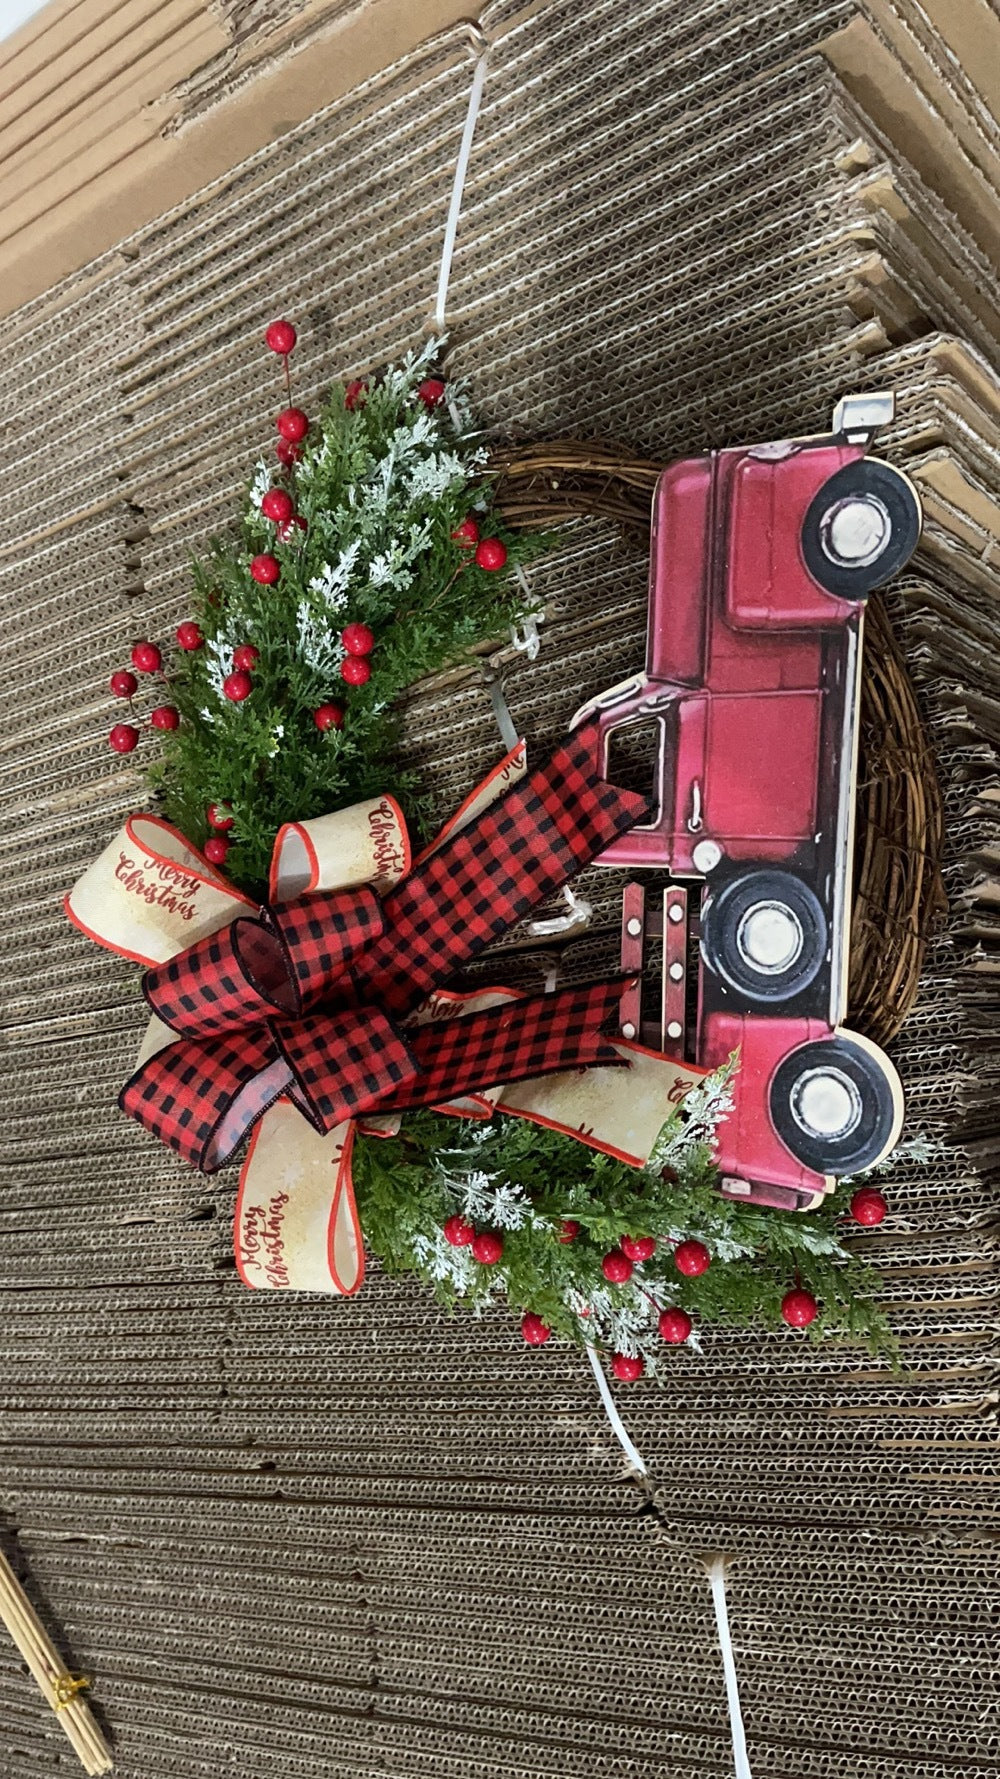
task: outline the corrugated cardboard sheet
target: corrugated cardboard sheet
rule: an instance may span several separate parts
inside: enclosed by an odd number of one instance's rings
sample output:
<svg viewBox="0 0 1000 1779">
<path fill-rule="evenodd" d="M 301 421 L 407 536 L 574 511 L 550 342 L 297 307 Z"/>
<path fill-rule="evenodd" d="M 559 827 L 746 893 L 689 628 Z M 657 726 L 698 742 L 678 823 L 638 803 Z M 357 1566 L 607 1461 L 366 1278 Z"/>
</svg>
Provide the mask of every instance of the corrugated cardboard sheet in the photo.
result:
<svg viewBox="0 0 1000 1779">
<path fill-rule="evenodd" d="M 666 1387 L 622 1391 L 622 1409 L 659 1485 L 654 1512 L 625 1479 L 584 1363 L 558 1348 L 529 1353 L 507 1320 L 447 1321 L 416 1288 L 372 1274 L 354 1302 L 247 1294 L 231 1268 L 232 1170 L 208 1182 L 176 1164 L 113 1107 L 143 1020 L 136 975 L 65 925 L 58 898 L 144 790 L 138 767 L 109 753 L 107 678 L 137 635 L 164 636 L 186 610 L 187 559 L 227 518 L 281 393 L 260 332 L 280 312 L 298 323 L 297 394 L 307 408 L 331 376 L 382 364 L 418 337 L 429 309 L 472 67 L 463 31 L 441 37 L 292 130 L 6 324 L 1 525 L 4 1117 L 0 1172 L 0 1531 L 107 1717 L 126 1779 L 379 1775 L 381 1779 L 702 1779 L 731 1772 L 722 1673 L 698 1549 L 732 1549 L 731 1613 L 755 1775 L 790 1779 L 985 1779 L 999 1759 L 989 1680 L 995 1601 L 989 1570 L 998 1519 L 992 1206 L 996 1180 L 998 862 L 997 289 L 988 208 L 953 197 L 890 104 L 877 116 L 838 33 L 866 29 L 913 96 L 919 55 L 962 108 L 968 167 L 993 130 L 984 70 L 953 59 L 965 4 L 936 26 L 929 6 L 862 21 L 848 0 L 505 2 L 485 14 L 495 47 L 462 220 L 452 293 L 454 360 L 497 436 L 592 435 L 666 455 L 819 428 L 847 388 L 895 387 L 899 418 L 882 448 L 922 481 L 930 517 L 924 547 L 888 602 L 919 686 L 946 793 L 951 919 L 895 1052 L 930 1163 L 897 1166 L 887 1223 L 862 1239 L 901 1340 L 902 1370 L 792 1335 L 717 1333 L 673 1357 Z M 645 554 L 587 520 L 536 571 L 548 612 L 537 662 L 503 649 L 497 659 L 516 718 L 539 745 L 555 737 L 578 702 L 641 664 Z M 486 692 L 473 672 L 424 688 L 408 706 L 407 743 L 446 812 L 498 751 Z M 29 1683 L 0 1647 L 0 1775 L 52 1779 L 72 1758 Z M 612 959 L 615 882 L 597 874 L 585 885 L 600 914 L 571 966 L 582 972 Z M 839 41 L 839 74 L 817 46 Z"/>
</svg>

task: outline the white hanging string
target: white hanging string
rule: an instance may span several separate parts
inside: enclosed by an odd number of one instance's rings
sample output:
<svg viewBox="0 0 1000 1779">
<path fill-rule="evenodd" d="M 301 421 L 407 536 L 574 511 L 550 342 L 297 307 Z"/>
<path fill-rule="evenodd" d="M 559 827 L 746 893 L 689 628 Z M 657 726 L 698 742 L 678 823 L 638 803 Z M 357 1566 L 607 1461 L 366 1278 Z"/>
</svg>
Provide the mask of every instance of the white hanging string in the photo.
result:
<svg viewBox="0 0 1000 1779">
<path fill-rule="evenodd" d="M 711 1584 L 718 1636 L 723 1664 L 733 1752 L 735 1779 L 752 1779 L 746 1744 L 726 1599 L 726 1557 L 721 1553 L 714 1553 L 703 1558 Z M 622 1423 L 602 1366 L 594 1348 L 588 1345 L 585 1350 L 596 1380 L 607 1419 L 627 1459 L 630 1471 L 642 1477 L 649 1477 L 647 1466 Z"/>
<path fill-rule="evenodd" d="M 435 332 L 445 334 L 448 290 L 466 179 L 488 66 L 489 52 L 482 34 L 477 27 L 470 26 L 476 42 L 482 46 L 476 62 L 463 133 L 454 178 L 444 237 L 433 320 Z"/>
</svg>

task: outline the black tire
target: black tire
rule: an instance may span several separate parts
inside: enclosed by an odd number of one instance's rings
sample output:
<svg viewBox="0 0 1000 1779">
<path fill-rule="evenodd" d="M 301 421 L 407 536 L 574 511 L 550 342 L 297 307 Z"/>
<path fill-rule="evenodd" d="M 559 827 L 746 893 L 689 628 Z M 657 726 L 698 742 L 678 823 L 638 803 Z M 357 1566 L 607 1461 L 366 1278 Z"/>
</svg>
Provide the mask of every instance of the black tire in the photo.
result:
<svg viewBox="0 0 1000 1779">
<path fill-rule="evenodd" d="M 810 985 L 825 961 L 828 948 L 828 925 L 823 909 L 814 892 L 799 878 L 787 871 L 760 869 L 732 879 L 709 898 L 703 910 L 701 946 L 704 963 L 736 992 L 752 1003 L 770 1007 L 788 1000 Z"/>
<path fill-rule="evenodd" d="M 864 1171 L 882 1158 L 891 1140 L 898 1113 L 893 1072 L 888 1060 L 845 1035 L 804 1044 L 787 1056 L 777 1068 L 770 1087 L 769 1104 L 773 1128 L 796 1160 L 817 1173 L 840 1177 Z M 839 1129 L 835 1120 L 842 1115 L 843 1122 Z"/>
<path fill-rule="evenodd" d="M 921 535 L 922 515 L 919 500 L 907 479 L 893 468 L 877 459 L 864 458 L 843 467 L 820 488 L 810 505 L 802 526 L 801 543 L 803 558 L 812 577 L 829 593 L 857 602 L 897 573 L 912 556 Z M 870 520 L 868 547 L 859 559 L 838 553 L 836 523 L 860 505 L 868 509 Z M 866 539 L 855 530 L 854 547 L 861 552 Z"/>
</svg>

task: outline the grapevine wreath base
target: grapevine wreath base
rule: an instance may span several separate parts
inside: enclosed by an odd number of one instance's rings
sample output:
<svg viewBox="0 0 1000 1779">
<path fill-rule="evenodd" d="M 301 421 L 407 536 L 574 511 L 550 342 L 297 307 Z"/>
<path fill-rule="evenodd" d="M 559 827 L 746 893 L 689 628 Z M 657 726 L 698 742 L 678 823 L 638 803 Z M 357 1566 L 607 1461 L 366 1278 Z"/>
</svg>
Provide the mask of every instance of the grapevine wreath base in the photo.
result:
<svg viewBox="0 0 1000 1779">
<path fill-rule="evenodd" d="M 277 455 L 256 465 L 238 532 L 196 566 L 193 611 L 178 627 L 169 669 L 156 639 L 138 638 L 110 686 L 132 719 L 114 724 L 109 745 L 126 754 L 141 744 L 140 714 L 164 745 L 148 770 L 161 812 L 244 894 L 261 899 L 278 830 L 392 791 L 416 834 L 428 837 L 419 783 L 396 764 L 395 699 L 427 673 L 466 660 L 526 614 L 531 602 L 523 566 L 546 545 L 536 531 L 587 512 L 646 530 L 658 465 L 574 441 L 490 456 L 472 423 L 463 389 L 439 375 L 440 340 L 379 376 L 335 386 L 317 419 L 288 402 L 277 418 Z M 861 1225 L 880 1222 L 886 1203 L 871 1182 L 846 1182 L 809 1216 L 764 1209 L 717 1195 L 711 1135 L 729 1107 L 732 1064 L 699 1082 L 669 1115 L 644 1167 L 626 1165 L 561 1134 L 501 1113 L 474 1120 L 423 1109 L 353 1143 L 353 1184 L 364 1242 L 390 1273 L 415 1272 L 445 1306 L 481 1313 L 505 1300 L 531 1346 L 557 1336 L 605 1353 L 622 1381 L 657 1372 L 671 1350 L 713 1323 L 809 1328 L 811 1336 L 850 1335 L 884 1348 L 889 1334 L 868 1293 L 865 1266 L 842 1242 L 848 1210 Z M 852 977 L 855 1027 L 884 1041 L 912 1003 L 924 945 L 939 906 L 940 801 L 911 688 L 881 608 L 873 601 L 867 634 Z M 287 369 L 296 334 L 288 321 L 269 327 L 266 341 Z"/>
</svg>

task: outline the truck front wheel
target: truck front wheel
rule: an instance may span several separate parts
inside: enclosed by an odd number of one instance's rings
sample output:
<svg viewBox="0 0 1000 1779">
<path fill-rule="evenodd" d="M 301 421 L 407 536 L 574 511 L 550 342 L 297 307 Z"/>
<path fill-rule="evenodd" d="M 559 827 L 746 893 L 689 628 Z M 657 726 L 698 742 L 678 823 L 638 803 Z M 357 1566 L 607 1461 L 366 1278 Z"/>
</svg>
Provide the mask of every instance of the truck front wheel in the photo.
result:
<svg viewBox="0 0 1000 1779">
<path fill-rule="evenodd" d="M 774 1130 L 798 1162 L 815 1172 L 840 1177 L 861 1172 L 877 1164 L 894 1146 L 902 1119 L 902 1090 L 894 1066 L 876 1045 L 851 1033 L 839 1033 L 833 1037 L 804 1044 L 785 1057 L 776 1070 L 769 1089 L 769 1109 Z"/>
</svg>

